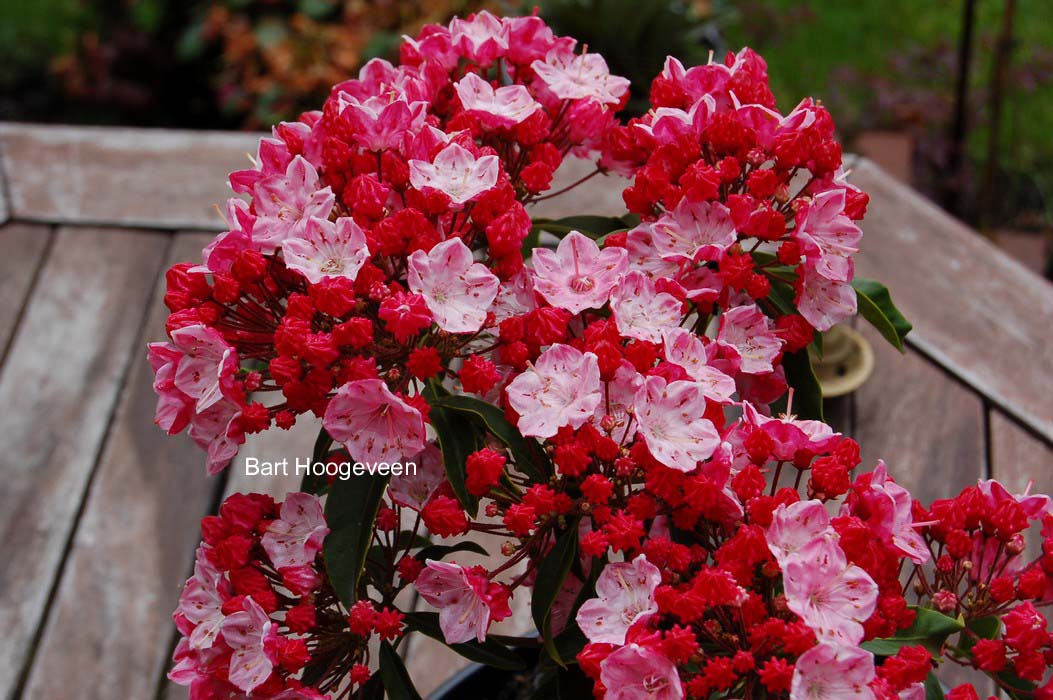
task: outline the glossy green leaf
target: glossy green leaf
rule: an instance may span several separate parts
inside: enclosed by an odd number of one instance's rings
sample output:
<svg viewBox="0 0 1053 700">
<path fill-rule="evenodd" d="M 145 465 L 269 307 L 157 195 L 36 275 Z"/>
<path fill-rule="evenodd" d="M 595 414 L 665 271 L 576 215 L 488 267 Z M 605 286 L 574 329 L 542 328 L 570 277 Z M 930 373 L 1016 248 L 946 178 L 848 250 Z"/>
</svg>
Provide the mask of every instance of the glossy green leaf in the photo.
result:
<svg viewBox="0 0 1053 700">
<path fill-rule="evenodd" d="M 489 553 L 478 543 L 470 541 L 463 541 L 452 545 L 444 545 L 438 544 L 430 545 L 425 547 L 415 554 L 415 557 L 423 562 L 429 560 L 440 560 L 451 554 L 459 552 L 469 552 L 485 556 Z"/>
<path fill-rule="evenodd" d="M 440 627 L 438 613 L 421 612 L 406 613 L 405 621 L 408 628 L 444 643 L 448 647 L 462 656 L 477 663 L 508 670 L 521 670 L 526 668 L 526 663 L 521 656 L 505 646 L 490 639 L 483 642 L 470 641 L 465 643 L 453 644 L 446 643 Z"/>
<path fill-rule="evenodd" d="M 312 463 L 326 462 L 334 441 L 323 426 L 319 431 L 312 453 Z M 319 495 L 329 490 L 329 483 L 326 475 L 317 475 L 309 471 L 301 480 L 300 490 L 304 492 Z"/>
<path fill-rule="evenodd" d="M 567 523 L 567 528 L 558 538 L 539 566 L 531 601 L 531 610 L 535 624 L 545 642 L 545 647 L 552 659 L 561 665 L 565 665 L 555 645 L 551 629 L 551 610 L 556 598 L 578 557 L 578 527 L 576 520 Z"/>
<path fill-rule="evenodd" d="M 629 228 L 629 222 L 621 218 L 591 215 L 577 215 L 554 220 L 550 219 L 534 219 L 533 227 L 553 233 L 561 237 L 573 231 L 577 231 L 593 239 L 598 239 L 616 230 Z"/>
<path fill-rule="evenodd" d="M 823 400 L 821 387 L 812 367 L 810 356 L 806 348 L 796 352 L 784 354 L 782 363 L 785 370 L 787 383 L 794 391 L 792 403 L 789 410 L 795 415 L 804 419 L 823 420 Z"/>
<path fill-rule="evenodd" d="M 430 385 L 425 391 L 425 398 L 431 406 L 429 417 L 437 436 L 447 477 L 458 500 L 472 518 L 478 514 L 478 499 L 468 492 L 466 484 L 466 462 L 469 455 L 478 449 L 481 443 L 478 433 L 470 419 L 465 413 L 446 406 L 438 405 L 439 401 L 447 397 L 441 397 L 434 385 Z"/>
<path fill-rule="evenodd" d="M 887 287 L 877 281 L 856 277 L 851 284 L 857 293 L 858 313 L 879 331 L 882 336 L 891 344 L 902 352 L 904 351 L 904 339 L 911 330 L 913 326 L 894 305 Z"/>
<path fill-rule="evenodd" d="M 945 696 L 940 682 L 934 672 L 930 672 L 924 682 L 925 700 L 944 700 Z"/>
<path fill-rule="evenodd" d="M 410 677 L 401 658 L 391 644 L 385 641 L 381 643 L 379 657 L 379 668 L 383 686 L 389 700 L 422 700 Z"/>
<path fill-rule="evenodd" d="M 433 405 L 467 414 L 482 421 L 488 431 L 508 447 L 518 470 L 537 482 L 545 481 L 551 472 L 551 464 L 549 458 L 536 442 L 523 437 L 516 427 L 507 421 L 503 411 L 495 405 L 470 396 L 459 395 L 438 398 Z"/>
<path fill-rule="evenodd" d="M 911 607 L 916 613 L 915 623 L 908 628 L 899 631 L 891 637 L 874 639 L 863 643 L 861 647 L 879 656 L 893 656 L 904 646 L 922 645 L 935 655 L 941 655 L 943 645 L 949 636 L 966 628 L 963 618 L 952 618 L 929 608 Z"/>
<path fill-rule="evenodd" d="M 326 520 L 330 530 L 324 542 L 323 551 L 329 578 L 342 603 L 348 608 L 357 600 L 359 583 L 369 550 L 374 530 L 375 520 L 389 479 L 388 475 L 366 474 L 354 479 L 337 479 L 333 484 L 325 508 Z"/>
</svg>

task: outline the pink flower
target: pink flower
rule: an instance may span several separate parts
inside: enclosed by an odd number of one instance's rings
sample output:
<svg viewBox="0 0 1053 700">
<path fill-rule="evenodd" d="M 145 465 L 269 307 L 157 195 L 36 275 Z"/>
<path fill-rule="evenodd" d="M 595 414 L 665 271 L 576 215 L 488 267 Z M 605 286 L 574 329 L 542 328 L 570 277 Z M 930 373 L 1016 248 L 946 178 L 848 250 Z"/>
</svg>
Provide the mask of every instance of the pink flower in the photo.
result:
<svg viewBox="0 0 1053 700">
<path fill-rule="evenodd" d="M 717 339 L 717 344 L 734 349 L 740 358 L 740 370 L 747 374 L 765 374 L 774 371 L 773 363 L 781 351 L 783 341 L 771 331 L 769 319 L 754 305 L 733 307 L 722 314 Z"/>
<path fill-rule="evenodd" d="M 396 341 L 402 343 L 412 338 L 425 329 L 431 326 L 432 317 L 426 301 L 422 295 L 403 292 L 397 292 L 382 301 L 377 315 L 385 322 L 387 327 L 395 337 Z"/>
<path fill-rule="evenodd" d="M 809 203 L 797 211 L 797 227 L 795 235 L 802 243 L 806 259 L 814 270 L 826 279 L 837 282 L 847 282 L 851 280 L 853 272 L 852 256 L 857 252 L 862 233 L 858 226 L 844 213 L 846 198 L 845 189 L 837 188 L 820 193 Z"/>
<path fill-rule="evenodd" d="M 302 231 L 310 217 L 327 219 L 332 209 L 335 199 L 330 187 L 319 189 L 319 177 L 314 167 L 301 156 L 296 156 L 290 162 L 284 175 L 272 175 L 261 179 L 254 187 L 253 203 L 257 216 L 252 232 L 252 240 L 263 254 L 271 254 L 289 237 Z"/>
<path fill-rule="evenodd" d="M 544 61 L 536 60 L 531 65 L 538 77 L 558 99 L 565 100 L 592 99 L 601 104 L 617 105 L 628 90 L 630 83 L 628 79 L 611 74 L 603 57 L 598 54 L 587 54 L 575 55 L 559 50 L 554 50 L 549 53 Z"/>
<path fill-rule="evenodd" d="M 678 327 L 682 317 L 682 304 L 678 299 L 669 293 L 657 291 L 655 283 L 642 272 L 634 270 L 625 274 L 611 293 L 611 306 L 617 329 L 622 335 L 655 343 L 661 343 L 663 331 Z"/>
<path fill-rule="evenodd" d="M 826 451 L 840 439 L 840 434 L 833 431 L 830 426 L 820 421 L 808 420 L 798 420 L 792 416 L 769 417 L 760 414 L 752 404 L 743 402 L 743 417 L 747 425 L 765 432 L 774 441 L 773 458 L 782 461 L 792 461 L 797 453 L 802 450 L 815 454 Z"/>
<path fill-rule="evenodd" d="M 193 417 L 188 433 L 192 440 L 207 453 L 206 465 L 208 473 L 214 475 L 223 470 L 237 453 L 239 447 L 244 441 L 244 435 L 237 425 L 237 419 L 240 415 L 240 406 L 229 400 L 223 399 Z"/>
<path fill-rule="evenodd" d="M 435 442 L 429 442 L 416 460 L 417 466 L 415 472 L 392 476 L 386 493 L 395 503 L 419 512 L 428 502 L 439 487 L 446 481 L 446 476 L 441 453 Z"/>
<path fill-rule="evenodd" d="M 1030 520 L 1041 519 L 1044 515 L 1053 514 L 1053 502 L 1048 495 L 1040 494 L 1030 495 L 1030 490 L 1033 484 L 1029 482 L 1023 494 L 1017 495 L 1011 494 L 1002 484 L 995 480 L 978 480 L 978 488 L 984 496 L 989 508 L 993 511 L 1003 502 L 1010 500 L 1017 502 L 1023 509 Z"/>
<path fill-rule="evenodd" d="M 835 542 L 819 539 L 818 546 L 807 547 L 807 557 L 795 556 L 789 558 L 783 570 L 783 580 L 787 606 L 800 617 L 821 638 L 833 638 L 855 644 L 863 639 L 863 622 L 873 614 L 876 606 L 878 591 L 876 583 L 861 567 L 848 563 L 842 550 Z"/>
<path fill-rule="evenodd" d="M 607 301 L 612 290 L 628 267 L 626 250 L 619 248 L 607 248 L 601 251 L 593 240 L 573 230 L 559 242 L 556 252 L 542 247 L 534 250 L 533 257 L 535 272 L 535 289 L 551 304 L 576 314 L 586 309 L 602 307 Z"/>
<path fill-rule="evenodd" d="M 699 383 L 706 398 L 722 403 L 729 402 L 736 389 L 734 379 L 716 368 L 708 365 L 706 348 L 702 341 L 696 334 L 681 328 L 674 328 L 663 331 L 663 341 L 665 358 L 669 363 L 682 367 L 692 379 Z"/>
<path fill-rule="evenodd" d="M 729 209 L 721 203 L 708 201 L 698 202 L 685 197 L 672 212 L 667 212 L 652 225 L 652 236 L 656 252 L 664 259 L 679 262 L 693 263 L 717 260 L 721 252 L 736 242 L 737 234 Z"/>
<path fill-rule="evenodd" d="M 451 44 L 470 60 L 484 67 L 489 65 L 500 55 L 509 48 L 509 26 L 499 18 L 484 10 L 466 19 L 454 18 L 449 25 Z"/>
<path fill-rule="evenodd" d="M 604 383 L 605 393 L 603 400 L 597 406 L 595 415 L 597 424 L 611 436 L 620 440 L 625 433 L 626 428 L 631 420 L 630 410 L 634 403 L 636 393 L 645 379 L 630 362 L 623 360 L 610 381 Z"/>
<path fill-rule="evenodd" d="M 930 552 L 923 539 L 914 528 L 912 507 L 913 499 L 908 491 L 888 477 L 885 463 L 880 460 L 871 475 L 864 475 L 856 484 L 865 481 L 868 488 L 857 490 L 855 499 L 842 506 L 842 512 L 861 517 L 877 536 L 919 565 L 930 559 Z"/>
<path fill-rule="evenodd" d="M 204 547 L 200 546 L 197 551 L 193 576 L 186 583 L 180 596 L 176 615 L 181 616 L 194 627 L 188 638 L 190 648 L 195 649 L 211 648 L 219 634 L 221 625 L 225 617 L 221 607 L 232 594 L 229 584 L 224 576 L 207 558 Z"/>
<path fill-rule="evenodd" d="M 388 149 L 397 149 L 407 135 L 411 135 L 423 126 L 426 113 L 427 103 L 420 101 L 409 102 L 406 95 L 390 90 L 381 95 L 372 96 L 362 99 L 343 92 L 338 96 L 338 103 L 341 115 L 349 124 L 351 133 L 355 141 L 366 150 L 379 152 Z"/>
<path fill-rule="evenodd" d="M 600 664 L 601 674 L 601 682 L 606 689 L 606 700 L 681 700 L 684 696 L 683 688 L 675 666 L 669 659 L 654 649 L 633 643 L 618 649 L 611 654 Z"/>
<path fill-rule="evenodd" d="M 423 296 L 440 329 L 453 333 L 472 333 L 479 330 L 485 322 L 487 313 L 497 294 L 501 281 L 483 264 L 474 262 L 471 250 L 458 238 L 452 238 L 434 246 L 428 254 L 421 250 L 415 251 L 409 258 L 408 284 L 412 291 Z"/>
<path fill-rule="evenodd" d="M 299 567 L 312 563 L 322 547 L 323 541 L 329 530 L 326 524 L 321 503 L 317 496 L 305 493 L 296 492 L 288 495 L 282 505 L 279 519 L 272 521 L 262 537 L 262 546 L 276 568 Z"/>
<path fill-rule="evenodd" d="M 783 570 L 789 561 L 795 557 L 810 560 L 815 558 L 815 550 L 837 543 L 837 534 L 830 524 L 830 516 L 822 502 L 815 500 L 808 500 L 788 505 L 780 505 L 774 512 L 771 524 L 765 534 L 768 548 Z"/>
<path fill-rule="evenodd" d="M 685 472 L 693 471 L 700 462 L 710 458 L 720 443 L 720 437 L 712 422 L 704 417 L 706 400 L 699 384 L 691 381 L 675 381 L 668 384 L 661 376 L 649 376 L 637 391 L 635 397 L 635 414 L 638 424 L 638 429 L 652 455 L 665 466 Z"/>
<path fill-rule="evenodd" d="M 463 643 L 474 639 L 480 642 L 485 640 L 490 623 L 508 617 L 511 613 L 508 603 L 510 593 L 505 586 L 491 581 L 476 569 L 466 569 L 454 563 L 428 560 L 425 568 L 415 583 L 416 591 L 431 605 L 439 609 L 440 626 L 447 644 Z"/>
<path fill-rule="evenodd" d="M 556 344 L 544 351 L 533 366 L 515 378 L 506 389 L 509 404 L 520 416 L 518 426 L 522 435 L 546 438 L 554 436 L 561 427 L 568 425 L 576 429 L 581 427 L 594 413 L 602 398 L 598 360 L 594 353 L 584 353 L 568 345 Z"/>
<path fill-rule="evenodd" d="M 351 217 L 341 217 L 334 223 L 326 219 L 314 218 L 308 219 L 302 232 L 286 239 L 281 246 L 286 267 L 300 272 L 313 285 L 330 278 L 343 277 L 353 280 L 370 256 L 365 234 Z"/>
<path fill-rule="evenodd" d="M 649 222 L 644 222 L 629 231 L 627 235 L 626 248 L 628 255 L 629 269 L 641 271 L 651 278 L 676 278 L 682 266 L 674 261 L 668 260 L 656 254 L 656 249 L 654 240 L 653 223 Z"/>
<path fill-rule="evenodd" d="M 791 700 L 874 700 L 875 696 L 868 684 L 873 680 L 875 675 L 873 655 L 857 646 L 825 642 L 818 644 L 800 656 L 795 665 L 790 694 Z"/>
<path fill-rule="evenodd" d="M 424 421 L 419 411 L 392 393 L 384 382 L 378 379 L 363 379 L 349 382 L 340 387 L 330 401 L 323 418 L 323 425 L 333 438 L 346 446 L 353 460 L 365 463 L 393 463 L 416 457 L 425 446 L 425 432 Z"/>
<path fill-rule="evenodd" d="M 589 640 L 594 643 L 624 644 L 627 631 L 635 623 L 645 619 L 659 610 L 654 598 L 654 591 L 661 582 L 661 571 L 642 554 L 630 562 L 608 564 L 598 578 L 596 585 L 597 597 L 587 600 L 578 611 L 576 619 L 579 626 Z"/>
<path fill-rule="evenodd" d="M 197 323 L 174 330 L 171 335 L 174 346 L 183 353 L 173 377 L 174 386 L 191 398 L 196 399 L 196 411 L 201 413 L 221 400 L 232 385 L 238 365 L 237 353 L 217 330 Z"/>
<path fill-rule="evenodd" d="M 468 73 L 463 79 L 454 85 L 458 96 L 465 110 L 479 115 L 483 124 L 490 127 L 509 127 L 520 123 L 542 107 L 535 101 L 524 85 L 510 85 L 494 89 L 491 84 L 474 73 Z"/>
<path fill-rule="evenodd" d="M 221 629 L 224 641 L 234 650 L 230 660 L 229 681 L 243 692 L 249 693 L 268 679 L 277 660 L 271 648 L 278 635 L 273 623 L 262 608 L 250 597 L 245 597 L 243 610 L 230 615 L 223 621 Z"/>
<path fill-rule="evenodd" d="M 178 434 L 188 425 L 194 414 L 196 402 L 189 396 L 175 386 L 174 377 L 179 361 L 184 355 L 170 343 L 149 343 L 148 350 L 148 359 L 155 373 L 153 388 L 158 397 L 155 412 L 155 423 L 170 435 Z"/>
<path fill-rule="evenodd" d="M 802 286 L 796 302 L 802 316 L 819 331 L 826 331 L 835 325 L 855 315 L 857 308 L 857 296 L 854 288 L 848 283 L 829 280 L 806 265 L 803 267 Z"/>
<path fill-rule="evenodd" d="M 202 252 L 203 264 L 200 269 L 204 272 L 228 272 L 237 254 L 244 250 L 254 250 L 252 232 L 257 217 L 251 213 L 249 203 L 243 199 L 231 198 L 227 200 L 225 221 L 230 228 L 208 243 Z"/>
<path fill-rule="evenodd" d="M 410 184 L 419 190 L 430 188 L 438 190 L 446 194 L 454 204 L 463 204 L 492 189 L 497 181 L 500 169 L 499 158 L 495 155 L 486 155 L 477 159 L 466 149 L 455 143 L 450 143 L 437 155 L 432 163 L 421 160 L 409 160 Z"/>
</svg>

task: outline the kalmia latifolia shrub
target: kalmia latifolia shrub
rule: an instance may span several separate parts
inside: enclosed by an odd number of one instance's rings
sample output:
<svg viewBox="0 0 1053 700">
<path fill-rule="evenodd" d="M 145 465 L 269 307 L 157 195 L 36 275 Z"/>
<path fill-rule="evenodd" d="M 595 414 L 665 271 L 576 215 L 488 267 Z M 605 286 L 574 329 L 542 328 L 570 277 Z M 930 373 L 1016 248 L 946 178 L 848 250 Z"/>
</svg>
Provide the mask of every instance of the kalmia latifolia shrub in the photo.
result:
<svg viewBox="0 0 1053 700">
<path fill-rule="evenodd" d="M 511 644 L 541 648 L 534 685 L 543 689 L 574 680 L 600 700 L 747 698 L 918 700 L 941 696 L 942 667 L 971 667 L 1015 698 L 1053 698 L 1047 671 L 1053 650 L 1044 612 L 1053 595 L 1053 507 L 1045 495 L 1014 494 L 990 480 L 926 507 L 892 479 L 883 463 L 866 472 L 856 443 L 819 420 L 808 347 L 821 352 L 822 333 L 853 316 L 863 294 L 868 317 L 899 345 L 909 327 L 878 283 L 853 278 L 867 195 L 847 182 L 831 116 L 809 99 L 784 115 L 776 109 L 762 58 L 747 49 L 718 63 L 687 68 L 671 57 L 651 87 L 652 108 L 643 118 L 619 121 L 629 84 L 571 38 L 555 36 L 537 16 L 503 19 L 481 12 L 405 39 L 398 67 L 377 59 L 334 89 L 324 105 L 262 139 L 253 169 L 231 173 L 226 231 L 207 246 L 200 262 L 176 265 L 167 273 L 168 341 L 151 345 L 159 425 L 173 435 L 184 430 L 204 449 L 210 474 L 227 468 L 248 434 L 320 421 L 315 461 L 416 465 L 405 474 L 375 468 L 350 478 L 310 478 L 281 504 L 263 495 L 234 495 L 202 523 L 202 543 L 174 619 L 181 633 L 171 677 L 196 699 L 414 697 L 399 651 L 409 631 L 436 637 L 468 657 L 512 669 L 524 663 Z M 593 164 L 584 173 L 623 175 L 626 216 L 531 219 L 530 204 L 570 189 L 553 175 L 568 158 Z M 489 634 L 521 601 L 528 603 L 539 634 L 519 640 Z M 1042 529 L 1042 552 L 1025 552 L 1025 533 Z M 953 700 L 978 697 L 964 684 L 946 694 Z M 476 533 L 500 543 L 484 558 Z M 413 612 L 411 591 L 431 609 Z"/>
</svg>

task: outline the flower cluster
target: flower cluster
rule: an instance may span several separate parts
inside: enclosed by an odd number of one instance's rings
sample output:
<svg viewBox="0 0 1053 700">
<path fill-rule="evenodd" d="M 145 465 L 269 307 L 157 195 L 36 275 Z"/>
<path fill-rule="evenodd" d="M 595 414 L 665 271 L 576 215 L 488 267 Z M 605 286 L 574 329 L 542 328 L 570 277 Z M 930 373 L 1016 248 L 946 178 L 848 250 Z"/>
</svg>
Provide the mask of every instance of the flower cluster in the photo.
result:
<svg viewBox="0 0 1053 700">
<path fill-rule="evenodd" d="M 349 445 L 362 462 L 412 458 L 422 449 L 426 411 L 410 384 L 445 374 L 469 344 L 523 293 L 523 244 L 532 226 L 524 206 L 542 196 L 564 157 L 594 154 L 615 122 L 613 114 L 629 93 L 627 80 L 609 74 L 601 56 L 576 51 L 574 40 L 556 37 L 537 16 L 502 20 L 484 12 L 446 27 L 430 26 L 403 45 L 401 66 L 374 59 L 357 78 L 335 86 L 323 109 L 277 127 L 272 138 L 261 140 L 255 168 L 230 174 L 231 188 L 250 199 L 231 198 L 226 208 L 229 229 L 206 248 L 202 265 L 176 264 L 167 275 L 168 342 L 150 346 L 159 398 L 157 423 L 171 434 L 189 427 L 190 434 L 208 453 L 209 471 L 222 470 L 248 433 L 291 426 L 299 415 L 312 411 L 342 441 L 353 432 L 359 441 Z M 488 381 L 488 367 L 467 366 L 470 387 Z M 282 399 L 265 403 L 250 398 L 278 393 Z"/>
<path fill-rule="evenodd" d="M 306 484 L 280 508 L 264 497 L 237 497 L 203 527 L 205 541 L 177 619 L 184 634 L 173 677 L 201 688 L 193 697 L 344 697 L 369 682 L 406 682 L 393 649 L 407 628 L 442 639 L 470 657 L 515 654 L 488 636 L 491 625 L 511 615 L 511 602 L 529 595 L 547 661 L 572 665 L 592 683 L 597 700 L 748 698 L 918 700 L 941 662 L 975 666 L 1009 689 L 1042 698 L 1050 639 L 1038 605 L 1047 598 L 1053 567 L 1053 508 L 1044 496 L 1013 496 L 991 481 L 926 509 L 890 478 L 884 464 L 861 474 L 859 445 L 821 421 L 793 415 L 795 372 L 827 329 L 856 312 L 853 258 L 868 197 L 846 182 L 830 115 L 808 100 L 783 117 L 775 108 L 762 58 L 747 49 L 721 63 L 686 69 L 672 58 L 652 85 L 653 110 L 624 124 L 615 119 L 628 84 L 571 39 L 555 37 L 538 17 L 503 19 L 481 13 L 405 40 L 399 67 L 377 60 L 334 89 L 323 110 L 279 127 L 261 144 L 255 169 L 232 173 L 228 229 L 205 249 L 203 263 L 177 265 L 168 272 L 169 342 L 151 345 L 159 425 L 173 434 L 184 429 L 207 451 L 210 472 L 226 467 L 246 434 L 289 425 L 309 413 L 322 421 L 316 456 L 375 465 L 413 462 L 409 473 Z M 567 156 L 590 159 L 596 171 L 628 174 L 626 217 L 532 221 L 527 206 L 549 196 L 555 171 Z M 475 532 L 502 537 L 501 555 L 470 567 L 462 557 L 475 543 L 433 544 Z M 1050 536 L 1037 562 L 1022 560 L 1024 530 L 1043 517 Z M 397 595 L 411 586 L 437 613 L 399 611 Z M 369 667 L 369 638 L 381 640 L 380 674 Z"/>
</svg>

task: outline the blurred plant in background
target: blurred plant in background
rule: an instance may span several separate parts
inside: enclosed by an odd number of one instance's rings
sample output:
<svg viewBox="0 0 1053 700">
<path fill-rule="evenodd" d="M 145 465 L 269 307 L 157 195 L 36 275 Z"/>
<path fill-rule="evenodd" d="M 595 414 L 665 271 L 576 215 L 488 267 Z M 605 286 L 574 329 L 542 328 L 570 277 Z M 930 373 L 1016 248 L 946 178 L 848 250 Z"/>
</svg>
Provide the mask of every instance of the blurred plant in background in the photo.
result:
<svg viewBox="0 0 1053 700">
<path fill-rule="evenodd" d="M 296 115 L 325 99 L 330 85 L 351 76 L 371 57 L 394 58 L 398 39 L 423 25 L 486 8 L 507 15 L 537 11 L 560 33 L 573 35 L 606 57 L 612 71 L 633 80 L 628 113 L 635 116 L 646 110 L 649 82 L 669 53 L 697 65 L 749 44 L 770 57 L 772 89 L 782 104 L 793 104 L 806 95 L 818 95 L 836 111 L 846 144 L 871 131 L 895 132 L 910 142 L 910 182 L 963 220 L 987 230 L 1053 231 L 1053 26 L 1053 3 L 1045 0 L 949 0 L 924 4 L 913 0 L 849 3 L 838 0 L 317 0 L 10 0 L 0 3 L 0 119 L 155 126 L 256 129 Z M 970 2 L 977 8 L 962 148 L 954 136 L 956 55 L 963 25 L 963 7 Z M 1016 7 L 1005 71 L 995 80 L 1000 27 L 1009 3 Z M 992 119 L 992 85 L 998 85 L 1001 119 Z M 998 123 L 996 148 L 988 148 L 993 123 Z"/>
</svg>

